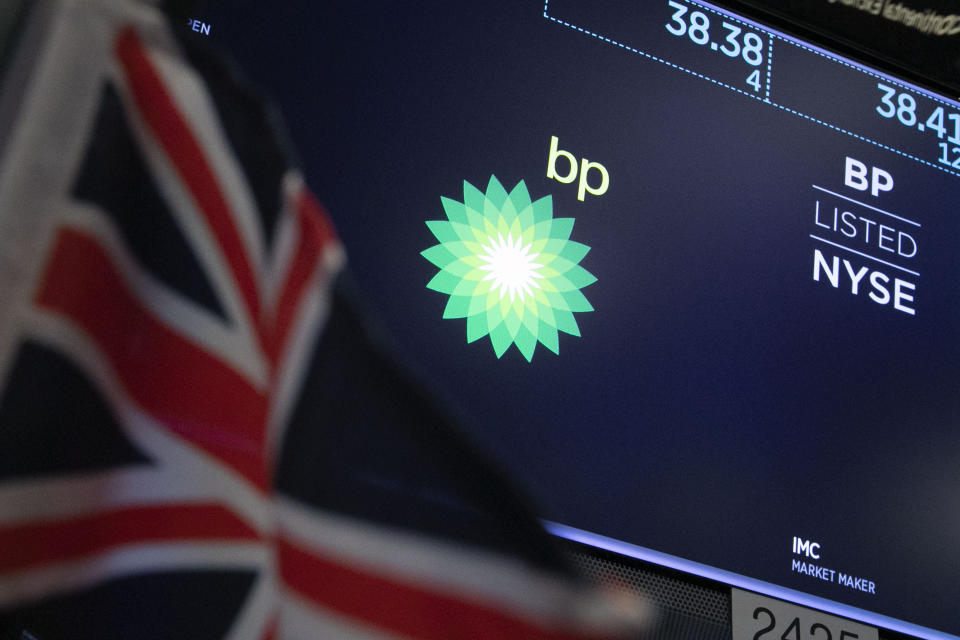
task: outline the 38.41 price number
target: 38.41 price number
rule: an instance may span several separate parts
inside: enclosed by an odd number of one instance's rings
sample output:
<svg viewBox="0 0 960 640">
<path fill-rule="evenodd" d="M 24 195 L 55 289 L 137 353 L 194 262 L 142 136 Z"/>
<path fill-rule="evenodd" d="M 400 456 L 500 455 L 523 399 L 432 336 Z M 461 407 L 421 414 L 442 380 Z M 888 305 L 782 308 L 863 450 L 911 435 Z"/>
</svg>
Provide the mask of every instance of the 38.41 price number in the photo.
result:
<svg viewBox="0 0 960 640">
<path fill-rule="evenodd" d="M 669 33 L 678 37 L 687 36 L 695 45 L 706 46 L 711 50 L 732 58 L 741 58 L 749 65 L 757 67 L 763 63 L 764 59 L 763 55 L 764 41 L 760 35 L 743 29 L 737 25 L 726 21 L 721 22 L 722 33 L 711 35 L 711 22 L 708 15 L 700 11 L 691 11 L 688 6 L 674 0 L 670 0 L 667 5 L 674 10 L 669 22 L 664 26 Z M 746 77 L 746 84 L 752 86 L 755 91 L 759 92 L 761 88 L 760 69 L 755 69 Z"/>
<path fill-rule="evenodd" d="M 938 162 L 960 170 L 960 113 L 946 112 L 942 106 L 938 106 L 932 110 L 926 118 L 919 114 L 917 99 L 910 93 L 879 83 L 877 87 L 883 92 L 879 104 L 875 109 L 882 118 L 895 119 L 903 125 L 915 129 L 920 132 L 930 131 L 942 140 L 946 137 L 946 141 L 938 143 L 941 152 Z"/>
</svg>

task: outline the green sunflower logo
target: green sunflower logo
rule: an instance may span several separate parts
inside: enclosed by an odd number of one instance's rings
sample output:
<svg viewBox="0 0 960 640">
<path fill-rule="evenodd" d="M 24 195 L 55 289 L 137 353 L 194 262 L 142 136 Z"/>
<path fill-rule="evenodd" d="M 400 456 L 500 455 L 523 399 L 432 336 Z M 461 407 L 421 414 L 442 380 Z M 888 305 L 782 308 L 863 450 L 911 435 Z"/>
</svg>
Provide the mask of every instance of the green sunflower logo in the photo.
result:
<svg viewBox="0 0 960 640">
<path fill-rule="evenodd" d="M 580 331 L 573 313 L 594 311 L 580 290 L 597 279 L 578 264 L 589 250 L 588 246 L 569 240 L 575 219 L 553 217 L 551 195 L 532 201 L 525 184 L 522 180 L 508 193 L 496 177 L 492 175 L 484 193 L 465 180 L 462 202 L 445 197 L 441 198 L 447 220 L 426 221 L 427 226 L 439 242 L 421 254 L 440 270 L 427 284 L 427 288 L 450 296 L 443 313 L 444 319 L 465 318 L 468 344 L 488 335 L 498 359 L 514 343 L 527 361 L 531 361 L 538 342 L 554 353 L 559 354 L 559 332 L 580 337 Z"/>
</svg>

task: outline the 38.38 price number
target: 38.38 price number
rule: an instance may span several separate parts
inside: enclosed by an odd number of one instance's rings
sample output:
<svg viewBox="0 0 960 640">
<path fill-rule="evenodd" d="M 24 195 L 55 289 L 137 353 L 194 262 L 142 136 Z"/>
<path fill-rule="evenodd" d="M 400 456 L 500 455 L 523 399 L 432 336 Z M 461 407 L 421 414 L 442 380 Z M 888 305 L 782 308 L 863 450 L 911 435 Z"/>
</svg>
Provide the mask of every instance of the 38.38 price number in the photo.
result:
<svg viewBox="0 0 960 640">
<path fill-rule="evenodd" d="M 960 112 L 946 112 L 942 106 L 938 106 L 932 110 L 926 118 L 919 114 L 917 100 L 911 93 L 878 83 L 877 88 L 884 92 L 876 109 L 878 114 L 882 117 L 890 119 L 896 118 L 902 125 L 913 128 L 921 132 L 929 131 L 936 134 L 937 138 L 946 141 L 938 143 L 941 152 L 937 162 L 960 170 Z"/>
<path fill-rule="evenodd" d="M 691 11 L 688 6 L 674 0 L 670 0 L 667 5 L 674 10 L 669 22 L 664 26 L 669 33 L 678 37 L 686 36 L 696 45 L 705 46 L 730 58 L 741 58 L 749 65 L 757 67 L 763 63 L 764 59 L 763 55 L 764 41 L 758 34 L 744 30 L 735 24 L 724 21 L 720 22 L 723 33 L 719 34 L 719 41 L 710 36 L 711 22 L 708 15 L 700 11 Z M 760 70 L 755 68 L 746 78 L 746 84 L 752 86 L 755 91 L 759 92 L 761 87 Z"/>
</svg>

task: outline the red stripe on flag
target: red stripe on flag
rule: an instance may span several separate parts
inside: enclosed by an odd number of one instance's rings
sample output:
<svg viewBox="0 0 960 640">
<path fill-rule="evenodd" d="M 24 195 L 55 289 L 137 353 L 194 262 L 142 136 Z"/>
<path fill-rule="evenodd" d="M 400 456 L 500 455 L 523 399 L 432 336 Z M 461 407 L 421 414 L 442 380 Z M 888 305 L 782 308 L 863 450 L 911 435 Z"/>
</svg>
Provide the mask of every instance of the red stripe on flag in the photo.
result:
<svg viewBox="0 0 960 640">
<path fill-rule="evenodd" d="M 188 540 L 208 542 L 213 541 L 251 541 L 259 539 L 257 533 L 243 521 L 222 506 L 203 504 L 199 505 L 161 505 L 117 509 L 112 511 L 54 521 L 0 528 L 0 573 L 37 568 L 45 564 L 60 563 L 125 545 Z"/>
<path fill-rule="evenodd" d="M 266 398 L 234 370 L 165 325 L 144 308 L 121 277 L 110 258 L 96 240 L 76 230 L 62 229 L 59 234 L 37 297 L 37 304 L 69 319 L 95 341 L 112 365 L 122 385 L 139 405 L 170 429 L 230 465 L 259 487 L 264 488 L 267 482 L 264 455 L 264 438 L 267 410 Z"/>
<path fill-rule="evenodd" d="M 297 213 L 311 229 L 313 240 L 319 247 L 324 248 L 329 244 L 337 241 L 336 233 L 326 210 L 315 198 L 310 190 L 302 188 L 297 195 Z"/>
<path fill-rule="evenodd" d="M 368 572 L 316 554 L 282 538 L 278 543 L 281 574 L 286 585 L 317 605 L 369 625 L 422 640 L 448 640 L 484 638 L 551 640 L 583 640 L 594 637 L 547 627 L 508 611 L 429 590 L 422 586 L 402 583 L 394 579 Z"/>
<path fill-rule="evenodd" d="M 126 78 L 139 111 L 197 203 L 214 234 L 232 271 L 254 323 L 260 325 L 260 303 L 255 275 L 247 255 L 244 244 L 217 180 L 202 149 L 165 86 L 132 28 L 126 28 L 117 36 L 115 51 L 122 64 Z"/>
<path fill-rule="evenodd" d="M 303 188 L 296 198 L 296 221 L 298 225 L 298 235 L 297 246 L 277 304 L 270 344 L 270 360 L 276 363 L 287 340 L 296 313 L 320 261 L 323 251 L 335 238 L 333 231 L 325 212 L 313 198 L 309 191 Z"/>
<path fill-rule="evenodd" d="M 275 640 L 277 636 L 278 624 L 278 620 L 275 614 L 267 623 L 265 627 L 262 635 L 260 640 Z"/>
</svg>

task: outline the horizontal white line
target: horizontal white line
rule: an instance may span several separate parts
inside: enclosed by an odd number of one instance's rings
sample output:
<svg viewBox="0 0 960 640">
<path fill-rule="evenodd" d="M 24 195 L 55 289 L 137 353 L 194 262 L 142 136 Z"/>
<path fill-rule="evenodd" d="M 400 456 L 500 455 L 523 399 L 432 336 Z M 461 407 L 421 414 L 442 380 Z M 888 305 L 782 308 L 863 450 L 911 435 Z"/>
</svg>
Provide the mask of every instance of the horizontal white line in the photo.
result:
<svg viewBox="0 0 960 640">
<path fill-rule="evenodd" d="M 816 185 L 812 185 L 813 188 L 818 190 L 843 199 L 858 205 L 872 210 L 918 227 L 923 226 L 919 223 L 914 221 L 897 215 L 862 202 L 856 200 L 847 196 L 837 193 Z"/>
<path fill-rule="evenodd" d="M 833 242 L 810 233 L 811 238 L 855 254 L 875 261 L 885 265 L 906 272 L 919 278 L 919 273 L 895 264 L 888 262 L 865 253 L 860 252 L 840 244 Z"/>
</svg>

